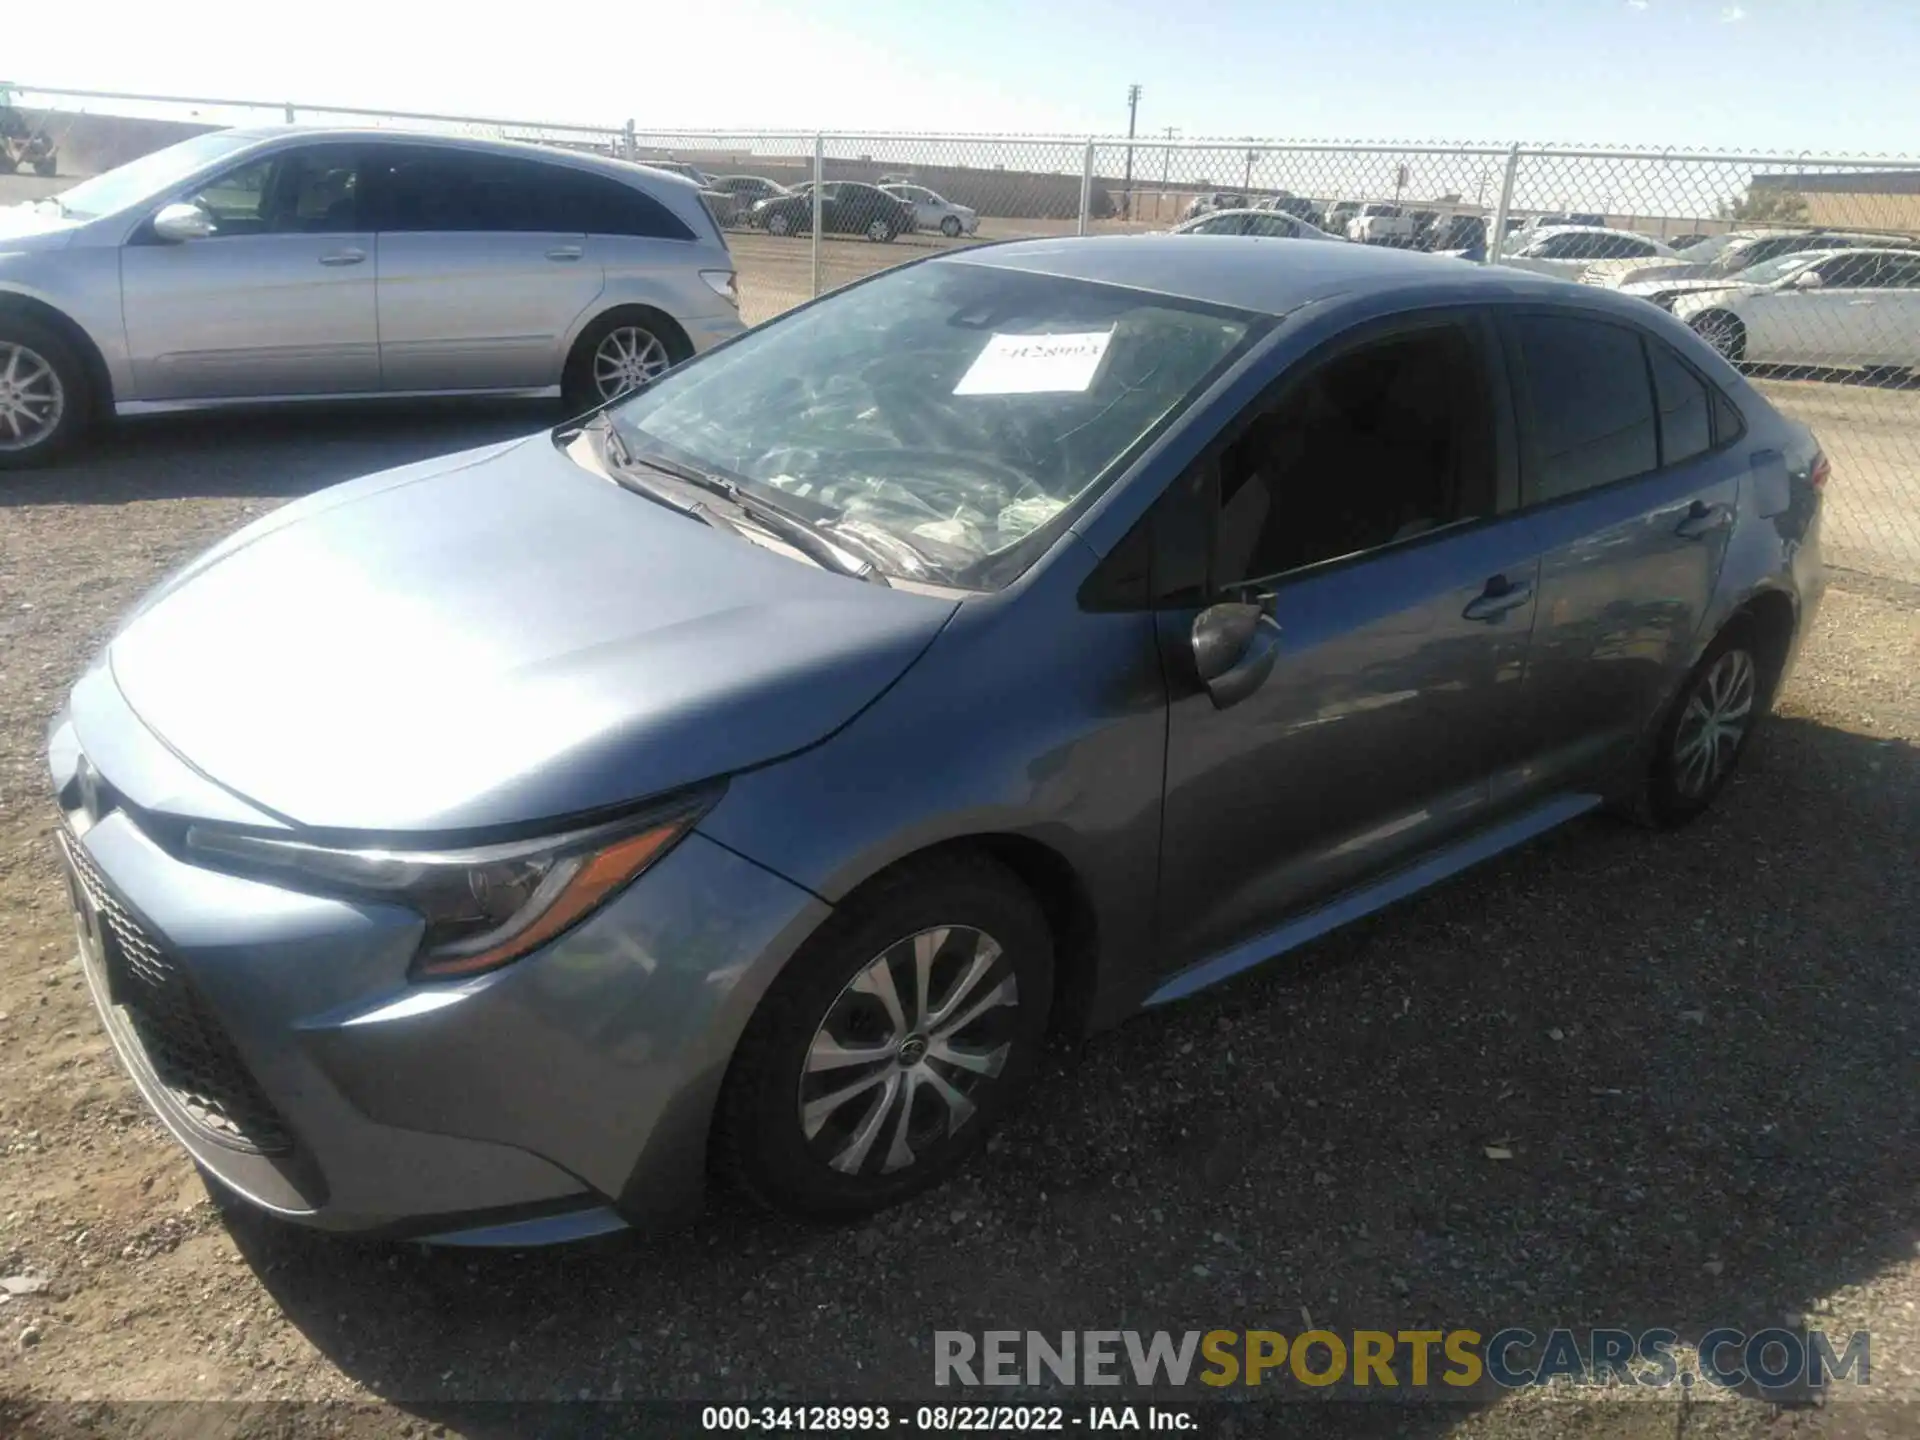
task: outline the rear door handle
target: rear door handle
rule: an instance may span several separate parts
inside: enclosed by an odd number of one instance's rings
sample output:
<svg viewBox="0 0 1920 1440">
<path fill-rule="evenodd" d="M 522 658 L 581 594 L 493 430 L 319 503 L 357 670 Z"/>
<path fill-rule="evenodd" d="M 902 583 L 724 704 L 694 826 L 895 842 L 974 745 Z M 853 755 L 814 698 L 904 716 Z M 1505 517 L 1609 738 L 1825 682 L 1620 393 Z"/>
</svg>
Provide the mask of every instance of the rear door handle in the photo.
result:
<svg viewBox="0 0 1920 1440">
<path fill-rule="evenodd" d="M 579 261 L 583 256 L 583 247 L 575 245 L 568 246 L 559 246 L 549 249 L 545 252 L 548 259 L 561 262 Z"/>
<path fill-rule="evenodd" d="M 1534 588 L 1530 582 L 1512 582 L 1504 576 L 1495 576 L 1488 581 L 1483 593 L 1468 604 L 1462 612 L 1464 619 L 1490 623 L 1497 622 L 1507 613 L 1531 602 Z"/>
<path fill-rule="evenodd" d="M 1724 504 L 1708 504 L 1697 500 L 1690 506 L 1686 515 L 1675 528 L 1675 533 L 1678 537 L 1691 540 L 1702 539 L 1726 527 L 1731 522 L 1731 510 Z"/>
<path fill-rule="evenodd" d="M 324 266 L 345 266 L 359 264 L 366 259 L 366 251 L 356 248 L 348 248 L 322 254 L 319 258 L 319 263 Z"/>
</svg>

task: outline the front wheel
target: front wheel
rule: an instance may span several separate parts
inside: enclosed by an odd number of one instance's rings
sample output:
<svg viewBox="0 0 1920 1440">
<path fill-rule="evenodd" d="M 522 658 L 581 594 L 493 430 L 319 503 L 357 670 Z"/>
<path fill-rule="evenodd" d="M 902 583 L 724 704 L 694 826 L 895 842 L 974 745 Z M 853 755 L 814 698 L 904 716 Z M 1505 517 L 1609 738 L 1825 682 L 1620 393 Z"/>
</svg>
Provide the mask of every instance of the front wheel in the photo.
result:
<svg viewBox="0 0 1920 1440">
<path fill-rule="evenodd" d="M 789 234 L 793 228 L 791 219 L 785 214 L 777 212 L 767 218 L 766 227 L 769 233 L 775 236 L 783 237 Z"/>
<path fill-rule="evenodd" d="M 940 229 L 943 235 L 950 239 L 958 238 L 962 232 L 962 225 L 957 216 L 948 215 L 941 220 Z"/>
<path fill-rule="evenodd" d="M 91 405 L 84 368 L 63 337 L 26 317 L 0 316 L 0 470 L 22 468 L 52 460 L 76 438 L 85 424 Z"/>
<path fill-rule="evenodd" d="M 1730 363 L 1739 364 L 1744 358 L 1746 338 L 1743 324 L 1738 317 L 1728 312 L 1716 310 L 1697 316 L 1690 323 L 1692 329 Z"/>
<path fill-rule="evenodd" d="M 50 178 L 57 176 L 57 157 L 46 157 L 32 161 L 32 167 L 37 177 Z"/>
<path fill-rule="evenodd" d="M 978 1149 L 1030 1080 L 1045 1034 L 1053 977 L 1052 941 L 1045 917 L 1029 892 L 1004 868 L 982 855 L 954 855 L 903 864 L 843 905 L 777 979 L 751 1020 L 730 1067 L 717 1118 L 715 1161 L 753 1197 L 777 1210 L 818 1219 L 844 1219 L 871 1213 L 940 1183 Z"/>
</svg>

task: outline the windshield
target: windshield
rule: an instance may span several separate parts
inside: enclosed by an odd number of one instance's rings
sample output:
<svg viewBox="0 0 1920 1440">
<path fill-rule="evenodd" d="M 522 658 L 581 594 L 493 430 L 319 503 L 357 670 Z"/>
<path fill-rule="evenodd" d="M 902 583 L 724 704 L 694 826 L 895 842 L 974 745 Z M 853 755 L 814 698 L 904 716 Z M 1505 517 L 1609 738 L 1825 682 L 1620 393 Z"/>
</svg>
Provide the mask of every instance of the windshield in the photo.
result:
<svg viewBox="0 0 1920 1440">
<path fill-rule="evenodd" d="M 83 182 L 55 196 L 65 214 L 84 219 L 115 213 L 160 195 L 204 167 L 254 142 L 235 131 L 216 131 L 194 137 L 149 154 Z"/>
<path fill-rule="evenodd" d="M 1715 260 L 1744 237 L 1732 235 L 1720 235 L 1703 239 L 1677 252 L 1678 258 L 1697 264 Z"/>
<path fill-rule="evenodd" d="M 760 328 L 683 369 L 668 373 L 611 412 L 626 447 L 643 459 L 650 452 L 738 481 L 819 525 L 841 528 L 902 559 L 899 570 L 968 588 L 994 589 L 1014 578 L 1052 541 L 1070 508 L 1096 494 L 1243 349 L 1262 322 L 1252 316 L 1162 295 L 967 263 L 937 262 L 902 268 Z"/>
<path fill-rule="evenodd" d="M 1780 256 L 1750 267 L 1739 273 L 1740 282 L 1758 285 L 1772 284 L 1787 278 L 1826 256 L 1799 252 Z"/>
</svg>

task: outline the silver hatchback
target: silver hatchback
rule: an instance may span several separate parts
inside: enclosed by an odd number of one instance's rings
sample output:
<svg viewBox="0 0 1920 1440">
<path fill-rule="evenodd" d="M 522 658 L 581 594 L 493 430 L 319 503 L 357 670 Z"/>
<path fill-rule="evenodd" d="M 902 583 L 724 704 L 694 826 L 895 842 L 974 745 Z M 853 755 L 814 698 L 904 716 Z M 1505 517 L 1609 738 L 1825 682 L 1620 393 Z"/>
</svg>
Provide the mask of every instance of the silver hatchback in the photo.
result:
<svg viewBox="0 0 1920 1440">
<path fill-rule="evenodd" d="M 733 260 L 695 185 L 640 165 L 526 145 L 394 132 L 277 127 L 200 134 L 42 200 L 0 210 L 0 469 L 52 458 L 99 416 L 233 403 L 437 394 L 559 395 L 584 410 L 741 331 Z"/>
</svg>

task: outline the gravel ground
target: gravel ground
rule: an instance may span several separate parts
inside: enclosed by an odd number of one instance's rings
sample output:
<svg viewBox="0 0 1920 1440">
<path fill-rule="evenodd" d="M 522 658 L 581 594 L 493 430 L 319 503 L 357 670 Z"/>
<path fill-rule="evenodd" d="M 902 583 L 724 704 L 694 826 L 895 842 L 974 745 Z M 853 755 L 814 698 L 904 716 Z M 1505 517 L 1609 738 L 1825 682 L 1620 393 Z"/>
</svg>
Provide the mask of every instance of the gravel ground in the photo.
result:
<svg viewBox="0 0 1920 1440">
<path fill-rule="evenodd" d="M 1234 1328 L 1408 1328 L 1591 1325 L 1761 1328 L 1794 1315 L 1828 1330 L 1872 1329 L 1876 1404 L 1586 1403 L 1482 1396 L 1430 1410 L 1353 1404 L 1212 1410 L 1206 1433 L 1861 1437 L 1920 1433 L 1920 871 L 1920 595 L 1838 579 L 1781 709 L 1716 812 L 1685 833 L 1655 837 L 1599 820 L 1577 824 L 1238 983 L 1055 1055 L 1027 1111 L 968 1173 L 944 1190 L 863 1227 L 821 1232 L 772 1222 L 725 1199 L 690 1233 L 523 1254 L 435 1252 L 330 1239 L 219 1209 L 118 1071 L 84 994 L 53 850 L 40 756 L 45 719 L 115 617 L 168 568 L 257 512 L 339 477 L 531 428 L 541 414 L 452 408 L 413 416 L 323 413 L 130 426 L 70 468 L 0 487 L 0 1277 L 37 1273 L 47 1288 L 0 1303 L 0 1434 L 269 1434 L 526 1433 L 532 1412 L 473 1412 L 467 1401 L 906 1395 L 925 1391 L 935 1329 Z M 338 1406 L 235 1411 L 91 1410 L 76 1401 L 338 1401 Z"/>
</svg>

